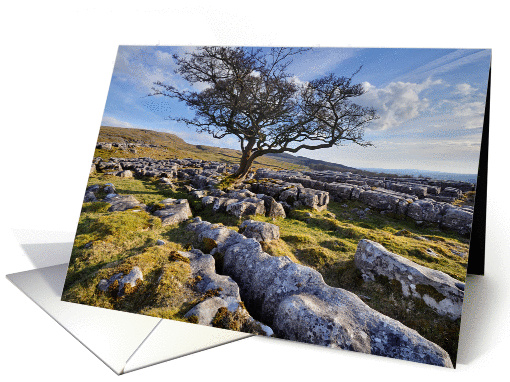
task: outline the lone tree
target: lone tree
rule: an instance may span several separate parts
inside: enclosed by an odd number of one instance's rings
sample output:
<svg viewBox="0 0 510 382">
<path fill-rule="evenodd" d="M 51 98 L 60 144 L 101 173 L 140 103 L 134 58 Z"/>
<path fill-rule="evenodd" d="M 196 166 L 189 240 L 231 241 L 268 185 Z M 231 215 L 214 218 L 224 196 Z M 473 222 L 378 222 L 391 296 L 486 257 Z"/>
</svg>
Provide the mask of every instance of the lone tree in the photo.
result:
<svg viewBox="0 0 510 382">
<path fill-rule="evenodd" d="M 302 149 L 314 150 L 333 147 L 347 140 L 366 147 L 371 144 L 363 140 L 364 127 L 377 117 L 374 109 L 360 106 L 350 100 L 365 93 L 362 84 L 352 84 L 352 77 L 338 77 L 332 74 L 304 83 L 285 71 L 294 57 L 305 49 L 275 48 L 268 50 L 239 47 L 204 47 L 183 56 L 173 55 L 177 67 L 176 72 L 192 85 L 201 84 L 202 91 L 184 90 L 159 82 L 154 83 L 152 96 L 160 95 L 174 98 L 185 103 L 189 108 L 195 111 L 195 119 L 173 118 L 196 128 L 198 132 L 206 132 L 219 139 L 234 134 L 240 141 L 242 155 L 238 170 L 231 176 L 236 180 L 243 180 L 255 159 L 266 154 L 287 152 L 294 153 Z"/>
</svg>

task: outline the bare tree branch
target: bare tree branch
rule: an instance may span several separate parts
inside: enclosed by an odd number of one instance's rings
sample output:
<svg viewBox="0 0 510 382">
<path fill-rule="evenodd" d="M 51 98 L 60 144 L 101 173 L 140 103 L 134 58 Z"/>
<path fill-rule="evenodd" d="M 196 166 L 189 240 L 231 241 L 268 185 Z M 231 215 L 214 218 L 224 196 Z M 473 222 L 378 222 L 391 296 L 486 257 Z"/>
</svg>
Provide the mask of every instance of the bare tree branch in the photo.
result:
<svg viewBox="0 0 510 382">
<path fill-rule="evenodd" d="M 308 50 L 307 48 L 273 48 L 269 49 L 234 47 L 204 47 L 196 51 L 181 56 L 173 55 L 177 67 L 176 72 L 192 85 L 199 83 L 207 85 L 206 89 L 201 91 L 183 90 L 161 82 L 155 82 L 150 96 L 163 96 L 173 98 L 184 103 L 195 112 L 195 119 L 177 117 L 171 118 L 194 127 L 200 132 L 211 134 L 215 138 L 221 139 L 229 135 L 235 135 L 240 141 L 242 155 L 240 167 L 235 175 L 241 178 L 245 176 L 255 158 L 271 153 L 296 152 L 302 149 L 313 150 L 329 148 L 349 141 L 365 147 L 372 144 L 363 140 L 364 127 L 378 117 L 374 109 L 357 105 L 350 100 L 366 93 L 362 85 L 352 83 L 352 78 L 360 72 L 361 67 L 349 77 L 340 77 L 330 74 L 307 83 L 299 83 L 286 71 L 294 57 Z"/>
</svg>

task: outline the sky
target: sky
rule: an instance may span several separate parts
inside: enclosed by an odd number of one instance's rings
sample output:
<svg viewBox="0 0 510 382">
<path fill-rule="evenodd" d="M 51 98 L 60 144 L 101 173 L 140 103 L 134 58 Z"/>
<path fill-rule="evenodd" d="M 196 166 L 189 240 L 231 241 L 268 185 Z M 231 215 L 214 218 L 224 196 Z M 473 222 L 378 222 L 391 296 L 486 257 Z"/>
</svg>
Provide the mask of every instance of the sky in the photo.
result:
<svg viewBox="0 0 510 382">
<path fill-rule="evenodd" d="M 477 173 L 488 77 L 491 55 L 491 50 L 455 49 L 315 48 L 296 56 L 287 71 L 293 75 L 296 81 L 306 82 L 333 73 L 339 76 L 351 76 L 362 65 L 361 70 L 353 78 L 353 82 L 362 84 L 367 92 L 353 101 L 358 104 L 375 108 L 380 118 L 365 127 L 365 139 L 374 145 L 365 148 L 352 143 L 328 149 L 309 151 L 302 150 L 295 154 L 358 168 L 412 169 L 472 174 Z M 231 136 L 218 140 L 207 134 L 199 134 L 192 128 L 169 118 L 182 117 L 193 118 L 194 113 L 184 105 L 167 97 L 148 97 L 154 82 L 158 81 L 184 89 L 194 88 L 173 71 L 177 68 L 171 54 L 184 55 L 195 47 L 119 46 L 102 122 L 106 126 L 148 129 L 176 134 L 188 143 L 239 149 L 240 145 L 236 137 Z"/>
</svg>

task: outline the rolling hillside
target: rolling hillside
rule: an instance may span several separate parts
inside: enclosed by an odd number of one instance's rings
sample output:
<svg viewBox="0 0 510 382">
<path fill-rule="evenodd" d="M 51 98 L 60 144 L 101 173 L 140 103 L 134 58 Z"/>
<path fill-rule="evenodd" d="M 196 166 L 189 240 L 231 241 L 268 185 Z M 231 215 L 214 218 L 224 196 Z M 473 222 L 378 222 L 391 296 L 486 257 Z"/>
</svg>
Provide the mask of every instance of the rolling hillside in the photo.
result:
<svg viewBox="0 0 510 382">
<path fill-rule="evenodd" d="M 156 145 L 159 147 L 138 147 L 136 153 L 124 150 L 117 149 L 107 150 L 96 149 L 95 155 L 106 159 L 110 157 L 122 157 L 126 158 L 147 156 L 157 159 L 180 158 L 191 158 L 212 161 L 216 161 L 236 164 L 240 161 L 241 153 L 239 150 L 235 150 L 202 145 L 192 145 L 185 142 L 184 140 L 173 134 L 149 130 L 102 126 L 99 133 L 98 142 L 110 142 L 143 143 L 151 145 Z M 254 167 L 264 167 L 276 169 L 298 170 L 307 169 L 305 166 L 269 157 L 262 157 L 254 162 Z"/>
<path fill-rule="evenodd" d="M 114 148 L 110 151 L 97 149 L 95 155 L 106 158 L 112 157 L 136 157 L 145 156 L 157 159 L 174 158 L 192 158 L 237 164 L 241 156 L 241 152 L 237 150 L 201 145 L 192 145 L 187 143 L 182 139 L 173 134 L 149 130 L 139 129 L 102 126 L 99 133 L 98 142 L 118 143 L 122 142 L 131 143 L 143 143 L 151 145 L 155 145 L 159 147 L 138 147 L 136 154 L 131 152 Z M 261 157 L 254 162 L 254 168 L 262 167 L 291 170 L 320 170 L 347 171 L 358 173 L 376 175 L 373 173 L 338 164 L 284 153 L 282 154 L 272 154 Z"/>
</svg>

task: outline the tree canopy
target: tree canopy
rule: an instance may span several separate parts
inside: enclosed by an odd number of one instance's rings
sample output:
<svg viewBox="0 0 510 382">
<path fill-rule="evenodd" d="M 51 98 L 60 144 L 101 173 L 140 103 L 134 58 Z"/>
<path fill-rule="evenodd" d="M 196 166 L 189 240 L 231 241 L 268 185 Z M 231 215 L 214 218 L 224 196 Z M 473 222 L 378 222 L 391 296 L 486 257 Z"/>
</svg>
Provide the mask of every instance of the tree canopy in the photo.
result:
<svg viewBox="0 0 510 382">
<path fill-rule="evenodd" d="M 171 117 L 219 139 L 229 135 L 235 135 L 240 141 L 242 156 L 239 168 L 233 177 L 244 179 L 255 159 L 265 154 L 289 152 L 294 153 L 302 149 L 314 150 L 331 147 L 349 141 L 362 146 L 371 145 L 363 139 L 364 127 L 377 117 L 375 110 L 355 104 L 351 99 L 366 93 L 362 85 L 352 83 L 352 77 L 339 77 L 331 74 L 305 83 L 286 71 L 295 55 L 302 53 L 305 49 L 282 48 L 260 49 L 241 47 L 203 47 L 182 56 L 173 55 L 178 73 L 197 90 L 182 90 L 173 85 L 155 82 L 151 96 L 167 96 L 183 102 L 196 113 L 194 118 Z"/>
</svg>

